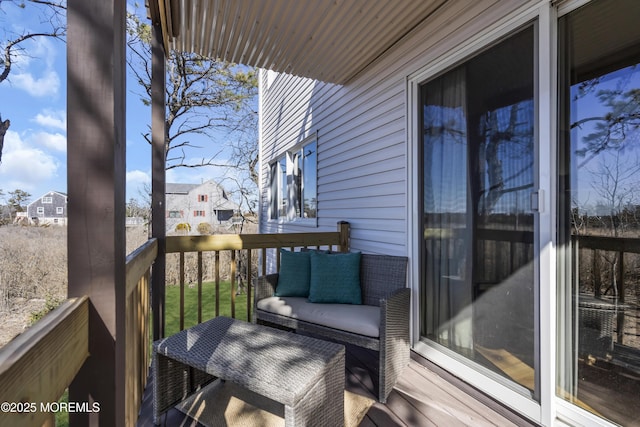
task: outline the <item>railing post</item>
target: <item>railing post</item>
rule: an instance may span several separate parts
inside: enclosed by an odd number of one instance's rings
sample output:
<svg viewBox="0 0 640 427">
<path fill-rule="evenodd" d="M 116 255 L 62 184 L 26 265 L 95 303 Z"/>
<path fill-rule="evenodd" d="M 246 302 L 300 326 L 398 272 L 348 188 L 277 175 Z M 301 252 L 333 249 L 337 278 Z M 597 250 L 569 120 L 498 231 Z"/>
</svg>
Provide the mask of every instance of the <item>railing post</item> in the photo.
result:
<svg viewBox="0 0 640 427">
<path fill-rule="evenodd" d="M 126 0 L 68 0 L 67 5 L 67 136 L 68 228 L 68 297 L 89 296 L 89 356 L 69 387 L 69 402 L 96 402 L 100 404 L 100 412 L 69 412 L 70 426 L 121 426 L 125 424 L 126 352 L 125 331 L 125 254 L 126 118 Z"/>
<path fill-rule="evenodd" d="M 340 246 L 339 250 L 342 252 L 348 252 L 350 249 L 350 223 L 346 221 L 340 221 L 337 223 L 338 231 L 340 235 L 339 240 L 339 246 Z"/>
<path fill-rule="evenodd" d="M 152 113 L 152 213 L 152 236 L 158 239 L 158 256 L 153 266 L 152 277 L 152 290 L 153 339 L 156 340 L 164 337 L 165 323 L 165 286 L 166 264 L 166 227 L 165 206 L 166 174 L 165 170 L 166 164 L 165 139 L 166 135 L 165 128 L 165 54 L 162 39 L 162 32 L 159 22 L 154 22 L 152 28 L 152 68 L 151 91 Z"/>
</svg>

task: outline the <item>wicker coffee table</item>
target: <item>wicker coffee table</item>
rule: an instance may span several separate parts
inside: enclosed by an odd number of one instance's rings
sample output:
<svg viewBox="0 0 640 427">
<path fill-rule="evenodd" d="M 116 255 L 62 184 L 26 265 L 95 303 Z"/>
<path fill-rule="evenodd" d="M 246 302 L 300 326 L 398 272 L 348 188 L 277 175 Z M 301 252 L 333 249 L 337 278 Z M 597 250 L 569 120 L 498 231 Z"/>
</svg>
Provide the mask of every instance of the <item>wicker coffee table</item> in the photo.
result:
<svg viewBox="0 0 640 427">
<path fill-rule="evenodd" d="M 206 384 L 217 378 L 232 382 L 284 405 L 285 426 L 342 426 L 344 422 L 344 385 L 345 381 L 344 346 L 337 344 L 225 317 L 218 317 L 153 343 L 153 385 L 154 423 L 159 424 L 161 415 Z"/>
</svg>

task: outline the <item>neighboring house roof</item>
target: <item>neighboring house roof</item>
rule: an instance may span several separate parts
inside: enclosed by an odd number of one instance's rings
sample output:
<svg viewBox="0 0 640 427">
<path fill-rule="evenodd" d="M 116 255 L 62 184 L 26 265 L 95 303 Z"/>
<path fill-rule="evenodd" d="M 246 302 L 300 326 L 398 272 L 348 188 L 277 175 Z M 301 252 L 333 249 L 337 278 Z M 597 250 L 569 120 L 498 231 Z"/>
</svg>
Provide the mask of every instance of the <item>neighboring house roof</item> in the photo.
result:
<svg viewBox="0 0 640 427">
<path fill-rule="evenodd" d="M 200 184 L 194 184 L 172 183 L 166 183 L 166 187 L 165 192 L 167 194 L 188 194 L 192 189 L 197 188 Z"/>
</svg>

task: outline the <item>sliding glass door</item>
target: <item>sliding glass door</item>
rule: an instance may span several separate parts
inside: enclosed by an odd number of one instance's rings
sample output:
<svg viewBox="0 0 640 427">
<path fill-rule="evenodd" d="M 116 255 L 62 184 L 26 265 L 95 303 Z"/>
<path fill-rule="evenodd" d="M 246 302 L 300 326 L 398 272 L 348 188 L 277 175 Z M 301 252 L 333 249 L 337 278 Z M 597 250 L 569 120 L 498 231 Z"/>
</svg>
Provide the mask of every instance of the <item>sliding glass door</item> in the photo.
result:
<svg viewBox="0 0 640 427">
<path fill-rule="evenodd" d="M 521 391 L 536 396 L 538 348 L 536 312 L 538 295 L 534 278 L 534 239 L 536 227 L 533 208 L 536 177 L 534 155 L 536 146 L 534 84 L 534 29 L 531 25 L 453 69 L 420 85 L 420 187 L 422 221 L 420 329 L 422 338 L 472 366 Z"/>
<path fill-rule="evenodd" d="M 625 426 L 640 426 L 640 202 L 640 24 L 640 2 L 633 0 L 597 0 L 565 15 L 559 20 L 560 132 L 558 158 L 559 179 L 558 202 L 559 209 L 558 346 L 558 396 L 582 409 Z"/>
</svg>

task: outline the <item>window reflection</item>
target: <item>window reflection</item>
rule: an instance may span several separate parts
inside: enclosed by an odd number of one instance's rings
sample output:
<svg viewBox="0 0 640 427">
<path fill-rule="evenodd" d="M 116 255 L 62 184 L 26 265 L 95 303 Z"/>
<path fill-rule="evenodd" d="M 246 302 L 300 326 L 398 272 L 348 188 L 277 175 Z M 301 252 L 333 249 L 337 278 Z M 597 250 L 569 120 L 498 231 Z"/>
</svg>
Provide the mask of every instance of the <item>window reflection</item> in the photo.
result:
<svg viewBox="0 0 640 427">
<path fill-rule="evenodd" d="M 422 336 L 443 346 L 498 375 L 533 392 L 536 388 L 535 326 L 534 321 L 535 297 L 533 271 L 534 219 L 529 200 L 534 184 L 534 171 L 533 28 L 528 28 L 421 87 L 422 129 L 422 203 L 424 232 L 422 297 Z"/>
<path fill-rule="evenodd" d="M 640 290 L 640 153 L 640 29 L 632 16 L 640 16 L 640 2 L 624 1 L 596 1 L 560 19 L 561 63 L 561 142 L 559 154 L 560 186 L 560 241 L 564 250 L 560 251 L 559 330 L 559 395 L 596 414 L 626 426 L 640 426 L 640 409 L 636 401 L 640 392 L 640 312 L 638 306 Z"/>
</svg>

